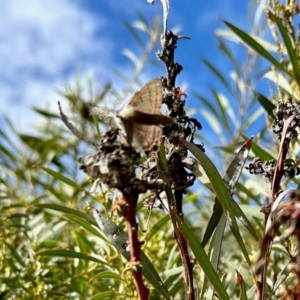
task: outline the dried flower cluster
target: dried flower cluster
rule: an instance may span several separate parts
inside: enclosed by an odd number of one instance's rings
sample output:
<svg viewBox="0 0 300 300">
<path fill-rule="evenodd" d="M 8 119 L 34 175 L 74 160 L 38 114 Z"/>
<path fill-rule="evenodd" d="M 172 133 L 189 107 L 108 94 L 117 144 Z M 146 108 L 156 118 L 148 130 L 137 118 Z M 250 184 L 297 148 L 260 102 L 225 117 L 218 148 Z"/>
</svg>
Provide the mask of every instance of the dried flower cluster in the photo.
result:
<svg viewBox="0 0 300 300">
<path fill-rule="evenodd" d="M 263 162 L 259 157 L 258 159 L 257 157 L 253 159 L 252 163 L 249 164 L 249 166 L 245 167 L 248 171 L 249 169 L 249 173 L 252 174 L 256 175 L 261 174 L 267 178 L 272 179 L 274 174 L 275 168 L 275 161 L 273 160 L 269 160 L 265 162 Z"/>
<path fill-rule="evenodd" d="M 273 111 L 274 116 L 274 120 L 272 125 L 273 131 L 281 142 L 284 127 L 285 123 L 289 118 L 293 116 L 293 118 L 290 122 L 286 133 L 284 137 L 285 138 L 284 143 L 288 149 L 288 145 L 292 139 L 297 138 L 298 134 L 298 128 L 300 125 L 300 100 L 294 101 L 290 98 L 285 101 L 282 100 L 278 102 L 277 107 Z M 259 158 L 257 156 L 246 168 L 250 173 L 256 175 L 261 174 L 267 178 L 271 181 L 273 178 L 276 166 L 276 162 L 273 160 L 268 160 L 264 162 Z M 299 160 L 297 159 L 287 158 L 283 160 L 283 173 L 288 177 L 292 178 L 296 175 L 300 174 Z"/>
<path fill-rule="evenodd" d="M 94 179 L 99 179 L 113 188 L 117 188 L 123 190 L 134 177 L 135 179 L 135 165 L 138 163 L 139 155 L 132 147 L 116 142 L 117 134 L 118 130 L 109 130 L 102 138 L 97 152 L 86 157 L 80 167 L 85 172 Z"/>
<path fill-rule="evenodd" d="M 273 131 L 277 136 L 280 141 L 282 137 L 282 131 L 284 126 L 284 122 L 290 117 L 295 114 L 295 117 L 291 123 L 290 122 L 289 128 L 287 134 L 285 138 L 286 143 L 287 143 L 298 136 L 298 132 L 297 129 L 300 125 L 300 100 L 294 101 L 290 98 L 286 101 L 282 100 L 278 102 L 276 109 L 274 109 L 273 113 L 275 118 L 272 125 Z"/>
</svg>

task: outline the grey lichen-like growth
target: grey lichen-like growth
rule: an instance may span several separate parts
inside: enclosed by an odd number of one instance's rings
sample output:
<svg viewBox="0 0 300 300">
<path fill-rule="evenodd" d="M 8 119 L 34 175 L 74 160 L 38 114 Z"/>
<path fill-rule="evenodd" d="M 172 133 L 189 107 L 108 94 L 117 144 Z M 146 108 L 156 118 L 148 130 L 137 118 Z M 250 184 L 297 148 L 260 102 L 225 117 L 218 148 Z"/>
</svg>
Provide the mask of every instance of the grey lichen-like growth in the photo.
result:
<svg viewBox="0 0 300 300">
<path fill-rule="evenodd" d="M 98 150 L 93 154 L 85 157 L 81 163 L 80 168 L 82 170 L 94 179 L 98 179 L 102 182 L 106 184 L 111 188 L 116 188 L 125 194 L 129 194 L 133 191 L 136 193 L 143 193 L 149 190 L 154 190 L 161 189 L 166 182 L 161 180 L 161 176 L 157 176 L 154 178 L 149 175 L 141 179 L 136 178 L 136 167 L 139 163 L 140 158 L 140 154 L 136 152 L 134 148 L 117 141 L 116 142 L 118 130 L 109 130 L 102 138 L 100 141 Z"/>
<path fill-rule="evenodd" d="M 117 137 L 117 130 L 110 130 L 102 137 L 98 151 L 95 153 L 86 157 L 80 167 L 85 172 L 94 179 L 99 179 L 110 187 L 113 188 L 117 188 L 121 190 L 125 188 L 131 180 L 135 178 L 135 167 L 139 161 L 140 155 L 131 147 L 115 141 Z"/>
</svg>

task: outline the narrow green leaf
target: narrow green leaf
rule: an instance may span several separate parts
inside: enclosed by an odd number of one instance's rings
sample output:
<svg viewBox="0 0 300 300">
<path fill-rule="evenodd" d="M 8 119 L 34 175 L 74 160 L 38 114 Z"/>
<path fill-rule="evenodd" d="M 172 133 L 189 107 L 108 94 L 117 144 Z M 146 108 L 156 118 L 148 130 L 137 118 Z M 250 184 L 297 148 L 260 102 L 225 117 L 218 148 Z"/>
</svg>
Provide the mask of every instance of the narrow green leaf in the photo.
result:
<svg viewBox="0 0 300 300">
<path fill-rule="evenodd" d="M 217 198 L 216 197 L 213 208 L 213 212 L 210 218 L 201 242 L 201 244 L 204 248 L 213 234 L 214 231 L 218 225 L 221 218 L 223 214 L 223 210 L 222 206 Z"/>
<path fill-rule="evenodd" d="M 264 73 L 263 78 L 265 78 L 271 81 L 272 82 L 286 93 L 288 97 L 293 97 L 297 99 L 298 99 L 298 95 L 296 91 L 293 87 L 292 85 L 293 81 L 290 80 L 290 76 L 288 76 L 285 74 L 280 73 L 275 71 L 275 70 L 272 69 Z"/>
<path fill-rule="evenodd" d="M 247 216 L 256 218 L 260 220 L 260 221 L 264 221 L 265 216 L 261 211 L 259 206 L 254 206 L 250 204 L 241 204 L 240 206 L 241 208 Z"/>
<path fill-rule="evenodd" d="M 264 161 L 275 159 L 270 153 L 254 142 L 253 141 L 251 149 L 255 156 L 260 158 Z M 244 138 L 246 138 L 245 135 Z"/>
<path fill-rule="evenodd" d="M 274 295 L 278 288 L 285 282 L 286 282 L 287 277 L 290 275 L 290 268 L 288 263 L 277 275 L 276 281 L 273 286 L 270 296 Z"/>
<path fill-rule="evenodd" d="M 106 238 L 97 230 L 92 226 L 91 225 L 90 223 L 83 219 L 73 215 L 66 215 L 65 217 L 71 220 L 88 231 L 89 232 L 96 236 L 97 236 L 103 240 L 105 240 L 106 242 Z"/>
<path fill-rule="evenodd" d="M 257 295 L 257 285 L 255 284 L 254 283 L 250 289 L 248 287 L 247 294 L 247 299 L 255 299 L 255 298 Z"/>
<path fill-rule="evenodd" d="M 248 156 L 249 151 L 252 144 L 252 139 L 248 139 L 241 148 L 235 156 L 225 173 L 224 177 L 224 181 L 229 189 L 230 193 L 233 193 L 239 178 L 244 166 L 244 164 Z M 223 212 L 222 206 L 219 201 L 217 197 L 216 197 L 213 209 L 213 213 L 210 219 L 205 232 L 202 242 L 203 248 L 209 240 L 218 224 Z M 256 231 L 244 213 L 236 202 L 232 198 L 232 204 L 235 215 L 245 226 L 257 241 L 258 237 Z M 191 167 L 186 165 L 200 181 L 212 191 L 214 192 L 213 188 L 209 179 L 204 169 L 198 161 L 197 167 Z"/>
<path fill-rule="evenodd" d="M 59 243 L 59 241 L 55 240 L 53 240 L 49 239 L 44 241 L 37 246 L 40 248 L 53 248 L 58 247 Z"/>
<path fill-rule="evenodd" d="M 44 256 L 59 257 L 74 258 L 86 260 L 95 262 L 106 265 L 110 265 L 106 262 L 107 261 L 101 260 L 93 256 L 88 255 L 83 253 L 73 251 L 65 250 L 47 250 L 45 251 L 39 251 L 34 255 L 39 256 Z"/>
<path fill-rule="evenodd" d="M 162 171 L 169 173 L 167 160 L 166 159 L 166 155 L 163 141 L 160 145 L 160 148 L 158 153 L 159 159 L 159 163 Z M 171 186 L 169 182 L 167 182 L 165 189 L 169 206 L 171 206 L 173 202 L 174 204 L 172 189 L 171 191 Z"/>
<path fill-rule="evenodd" d="M 79 190 L 84 191 L 84 189 L 82 187 L 72 180 L 57 172 L 48 168 L 42 166 L 36 165 L 34 167 L 40 168 L 47 172 L 48 174 L 72 187 L 73 187 Z"/>
<path fill-rule="evenodd" d="M 223 210 L 229 223 L 232 232 L 243 253 L 246 260 L 249 266 L 251 266 L 251 262 L 249 258 L 248 253 L 242 238 L 240 234 L 238 225 L 236 221 L 236 214 L 234 209 L 233 204 L 232 198 L 225 184 L 218 171 L 214 165 L 210 160 L 199 148 L 192 144 L 188 142 L 183 140 L 183 143 L 187 148 L 198 160 L 200 162 L 208 177 L 209 178 L 215 193 L 223 207 Z"/>
<path fill-rule="evenodd" d="M 145 236 L 145 240 L 150 240 L 157 232 L 161 231 L 164 226 L 166 226 L 167 222 L 170 220 L 170 216 L 168 215 L 167 215 L 162 218 L 150 229 L 149 233 Z"/>
<path fill-rule="evenodd" d="M 220 80 L 227 89 L 228 91 L 232 91 L 231 90 L 230 86 L 228 82 L 218 68 L 210 62 L 204 58 L 201 59 L 201 60 L 214 75 Z"/>
<path fill-rule="evenodd" d="M 98 251 L 95 246 L 95 243 L 89 240 L 89 236 L 85 233 L 87 232 L 82 232 L 81 230 L 77 230 L 73 233 L 75 234 L 77 238 L 74 239 L 77 243 L 81 252 L 85 253 L 86 251 L 91 252 L 94 254 L 99 254 Z M 106 240 L 104 237 L 102 238 L 105 240 Z"/>
<path fill-rule="evenodd" d="M 224 180 L 229 189 L 232 194 L 239 179 L 250 150 L 252 145 L 252 142 L 253 138 L 249 138 L 251 139 L 247 139 L 243 145 L 233 159 L 226 171 L 224 176 Z"/>
<path fill-rule="evenodd" d="M 242 300 L 246 300 L 248 299 L 247 296 L 245 283 L 241 274 L 236 270 L 237 282 L 238 283 L 240 288 L 240 292 L 239 299 Z"/>
<path fill-rule="evenodd" d="M 253 92 L 255 96 L 261 105 L 265 110 L 269 116 L 273 119 L 274 119 L 273 111 L 276 107 L 271 101 L 262 94 L 254 90 L 253 91 Z"/>
<path fill-rule="evenodd" d="M 22 257 L 21 256 L 15 248 L 5 241 L 4 242 L 4 243 L 10 251 L 12 255 L 21 266 L 25 267 L 25 264 Z"/>
<path fill-rule="evenodd" d="M 112 279 L 122 281 L 124 281 L 124 278 L 118 274 L 114 273 L 110 271 L 105 271 L 101 272 L 96 275 L 90 279 L 90 282 L 94 281 L 96 279 Z"/>
<path fill-rule="evenodd" d="M 241 42 L 241 39 L 233 32 L 227 29 L 218 29 L 214 32 L 217 37 L 221 37 L 228 40 L 232 41 L 238 44 Z M 270 52 L 273 52 L 278 53 L 278 48 L 276 44 L 273 44 L 260 37 L 253 35 L 252 34 L 253 39 L 254 39 L 262 46 L 267 50 Z"/>
<path fill-rule="evenodd" d="M 2 159 L 4 164 L 5 162 L 7 166 L 8 165 L 7 162 L 8 161 L 14 162 L 14 164 L 17 160 L 17 158 L 12 154 L 11 150 L 10 150 L 3 146 L 3 144 L 0 144 L 0 152 L 2 152 L 6 157 L 5 159 L 1 154 L 1 159 Z"/>
<path fill-rule="evenodd" d="M 242 78 L 242 73 L 241 69 L 243 69 L 240 64 L 236 58 L 236 57 L 233 52 L 232 49 L 230 49 L 222 39 L 218 39 L 219 44 L 218 47 L 222 53 L 226 56 L 233 65 L 234 67 L 234 69 L 237 75 L 237 78 Z"/>
<path fill-rule="evenodd" d="M 282 37 L 287 50 L 288 56 L 289 54 L 290 61 L 292 65 L 294 73 L 294 79 L 297 83 L 299 88 L 300 88 L 300 73 L 299 60 L 298 60 L 293 46 L 289 35 L 286 28 L 283 25 L 280 19 L 270 11 L 268 11 L 268 15 L 275 21 L 278 27 Z"/>
<path fill-rule="evenodd" d="M 55 204 L 36 204 L 35 206 L 39 207 L 53 210 L 73 215 L 85 220 L 90 224 L 97 226 L 97 224 L 92 216 L 88 214 L 85 214 L 79 211 L 63 206 Z"/>
<path fill-rule="evenodd" d="M 138 10 L 137 13 L 138 16 L 140 21 L 143 25 L 142 27 L 144 28 L 144 32 L 145 32 L 149 33 L 149 29 L 151 29 L 152 28 L 150 24 L 149 23 L 148 24 L 149 20 L 147 17 L 142 11 Z"/>
<path fill-rule="evenodd" d="M 201 101 L 202 104 L 206 106 L 209 111 L 214 115 L 217 116 L 217 114 L 215 106 L 213 105 L 211 100 L 202 95 L 198 93 L 195 93 L 195 97 L 200 101 Z"/>
<path fill-rule="evenodd" d="M 218 268 L 218 264 L 220 260 L 220 256 L 221 252 L 224 233 L 226 225 L 226 219 L 224 214 L 222 213 L 220 220 L 214 233 L 212 241 L 209 246 L 209 252 L 210 260 L 216 272 Z M 204 299 L 208 284 L 208 281 L 206 277 L 204 280 L 202 291 L 201 299 Z M 207 296 L 205 299 L 208 300 L 213 299 L 213 289 L 212 291 L 208 291 Z"/>
<path fill-rule="evenodd" d="M 48 110 L 44 110 L 37 107 L 33 106 L 33 110 L 40 114 L 41 115 L 49 118 L 53 118 L 60 119 L 60 116 L 58 114 L 49 112 Z"/>
<path fill-rule="evenodd" d="M 2 136 L 5 141 L 5 143 L 7 143 L 12 150 L 12 152 L 16 153 L 18 152 L 18 148 L 16 146 L 17 143 L 14 143 L 12 137 L 11 139 L 11 134 L 7 133 L 9 132 L 4 132 L 4 131 L 0 129 L 0 137 Z M 12 122 L 6 118 L 4 118 L 6 122 Z M 12 129 L 12 130 L 15 134 L 15 129 L 13 128 Z M 3 140 L 2 143 L 3 145 Z M 11 125 L 12 127 L 12 124 Z"/>
<path fill-rule="evenodd" d="M 202 118 L 204 118 L 207 122 L 211 128 L 214 133 L 219 137 L 220 143 L 226 143 L 226 138 L 224 134 L 224 129 L 221 122 L 220 123 L 220 118 L 219 118 L 217 113 L 212 114 L 207 110 L 202 110 L 201 113 Z"/>
<path fill-rule="evenodd" d="M 128 58 L 134 65 L 136 67 L 138 67 L 141 62 L 139 58 L 138 58 L 134 52 L 126 48 L 127 49 L 123 49 L 122 54 Z"/>
<path fill-rule="evenodd" d="M 88 299 L 90 300 L 94 300 L 115 299 L 127 299 L 126 295 L 124 293 L 120 293 L 113 291 L 105 291 L 107 292 L 102 292 Z"/>
<path fill-rule="evenodd" d="M 128 241 L 128 235 L 124 231 L 108 218 L 105 215 L 94 209 L 93 213 L 99 228 L 104 234 L 108 240 L 119 252 L 123 256 L 128 260 L 130 260 L 130 252 L 124 246 Z M 144 253 L 142 250 L 140 254 L 141 256 L 141 263 L 143 267 L 142 271 L 144 276 L 162 296 L 166 299 L 170 299 L 169 293 L 159 275 L 154 267 L 152 263 Z"/>
<path fill-rule="evenodd" d="M 229 133 L 231 130 L 228 120 L 227 112 L 223 104 L 224 104 L 221 98 L 222 98 L 222 95 L 214 89 L 212 88 L 210 88 L 210 90 L 213 95 L 217 105 L 219 109 L 219 112 L 216 111 L 216 108 L 214 108 L 215 112 L 216 112 L 218 121 L 222 124 L 223 130 L 225 126 L 227 129 Z"/>
<path fill-rule="evenodd" d="M 143 42 L 143 41 L 139 35 L 137 30 L 132 25 L 132 24 L 125 19 L 122 19 L 122 22 L 134 38 L 139 46 L 142 48 L 144 47 Z"/>
<path fill-rule="evenodd" d="M 277 68 L 282 71 L 288 74 L 290 74 L 288 72 L 281 63 L 276 60 L 269 52 L 265 50 L 265 48 L 249 35 L 229 22 L 225 21 L 226 20 L 221 20 L 227 26 L 243 41 L 250 47 L 254 50 L 259 54 L 265 58 L 270 62 Z"/>
<path fill-rule="evenodd" d="M 176 220 L 182 234 L 186 240 L 189 246 L 205 274 L 215 289 L 216 293 L 218 294 L 219 298 L 224 300 L 227 299 L 229 300 L 230 298 L 226 291 L 224 286 L 220 280 L 220 279 L 203 248 L 199 242 L 197 238 L 193 233 L 193 232 L 181 218 L 176 214 L 173 216 Z"/>
</svg>

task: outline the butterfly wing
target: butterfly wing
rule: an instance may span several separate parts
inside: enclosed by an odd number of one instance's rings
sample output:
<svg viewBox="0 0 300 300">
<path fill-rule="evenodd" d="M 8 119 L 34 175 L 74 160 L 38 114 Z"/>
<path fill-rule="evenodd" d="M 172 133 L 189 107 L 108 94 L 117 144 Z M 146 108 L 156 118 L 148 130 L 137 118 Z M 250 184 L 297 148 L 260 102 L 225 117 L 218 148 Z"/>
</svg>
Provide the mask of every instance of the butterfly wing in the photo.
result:
<svg viewBox="0 0 300 300">
<path fill-rule="evenodd" d="M 109 127 L 113 129 L 118 128 L 117 122 L 116 117 L 117 119 L 116 113 L 112 110 L 105 107 L 92 107 L 91 112 L 92 115 L 96 115 L 101 121 Z"/>
<path fill-rule="evenodd" d="M 145 85 L 137 92 L 136 92 L 127 105 L 127 106 L 131 106 L 135 108 L 136 110 L 149 114 L 159 114 L 160 112 L 162 102 L 163 98 L 163 86 L 161 80 L 157 78 L 155 78 L 150 81 Z"/>
<path fill-rule="evenodd" d="M 134 95 L 130 101 L 127 106 L 132 106 L 138 111 L 149 114 L 160 114 L 160 111 L 163 98 L 163 86 L 161 80 L 157 78 L 150 81 L 137 92 Z M 144 125 L 136 123 L 134 125 L 134 131 L 137 135 L 141 145 L 146 152 L 150 152 L 154 150 L 159 144 L 162 132 L 162 130 L 160 127 L 152 125 Z"/>
<path fill-rule="evenodd" d="M 137 136 L 140 143 L 145 152 L 148 153 L 152 152 L 157 150 L 159 146 L 162 133 L 162 128 L 154 125 L 148 125 L 134 124 L 134 131 Z"/>
</svg>

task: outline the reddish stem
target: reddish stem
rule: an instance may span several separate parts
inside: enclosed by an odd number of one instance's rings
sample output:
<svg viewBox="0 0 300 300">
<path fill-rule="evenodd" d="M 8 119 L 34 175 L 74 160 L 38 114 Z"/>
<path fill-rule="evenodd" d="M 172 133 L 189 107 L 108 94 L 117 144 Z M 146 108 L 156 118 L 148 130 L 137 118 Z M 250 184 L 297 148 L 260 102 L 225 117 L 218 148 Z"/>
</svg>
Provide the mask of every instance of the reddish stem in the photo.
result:
<svg viewBox="0 0 300 300">
<path fill-rule="evenodd" d="M 177 225 L 177 223 L 173 219 L 173 223 L 176 241 L 178 245 L 184 269 L 184 279 L 186 284 L 187 298 L 187 299 L 192 300 L 196 299 L 195 298 L 194 288 L 193 283 L 193 266 L 190 260 L 188 249 L 188 246 Z M 182 192 L 181 190 L 177 190 L 174 194 L 175 198 L 174 208 L 177 214 L 183 219 L 182 206 Z M 171 216 L 172 218 L 172 213 Z"/>
<path fill-rule="evenodd" d="M 138 295 L 139 299 L 143 300 L 147 300 L 149 297 L 149 290 L 144 284 L 141 265 L 140 250 L 140 243 L 138 237 L 138 225 L 136 221 L 136 209 L 138 194 L 132 193 L 134 194 L 127 194 L 126 196 L 123 194 L 124 199 L 127 204 L 127 209 L 123 212 L 123 216 L 127 222 L 127 227 L 129 242 L 130 251 L 131 257 L 130 262 L 133 270 L 133 274 L 134 282 Z"/>
</svg>

